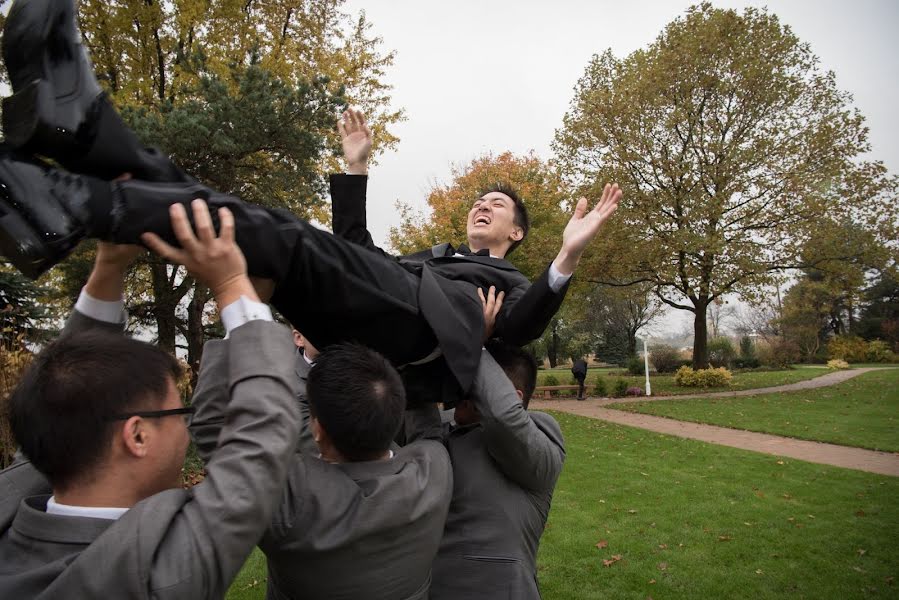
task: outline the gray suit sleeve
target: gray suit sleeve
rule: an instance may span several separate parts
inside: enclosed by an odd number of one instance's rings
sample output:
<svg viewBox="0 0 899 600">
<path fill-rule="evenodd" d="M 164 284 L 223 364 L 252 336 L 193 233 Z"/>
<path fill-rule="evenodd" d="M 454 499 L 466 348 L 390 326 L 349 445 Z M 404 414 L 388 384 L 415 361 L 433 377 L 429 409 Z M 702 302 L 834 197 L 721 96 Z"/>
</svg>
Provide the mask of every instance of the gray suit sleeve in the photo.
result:
<svg viewBox="0 0 899 600">
<path fill-rule="evenodd" d="M 488 452 L 506 476 L 528 490 L 538 491 L 553 487 L 560 473 L 565 455 L 563 438 L 557 424 L 551 419 L 541 419 L 539 425 L 522 405 L 512 384 L 501 368 L 486 350 L 482 350 L 480 366 L 472 389 L 474 400 L 481 415 L 481 424 L 484 429 Z"/>
<path fill-rule="evenodd" d="M 89 331 L 105 331 L 111 333 L 119 333 L 124 334 L 124 323 L 110 323 L 105 321 L 101 321 L 85 315 L 76 309 L 73 309 L 61 333 L 62 336 Z"/>
<path fill-rule="evenodd" d="M 191 421 L 190 432 L 196 445 L 199 456 L 204 463 L 208 462 L 218 443 L 219 435 L 224 423 L 229 400 L 229 381 L 228 376 L 229 344 L 228 340 L 209 340 L 204 346 L 197 382 L 192 401 L 195 412 Z"/>
<path fill-rule="evenodd" d="M 227 356 L 227 382 L 230 399 L 216 449 L 209 460 L 206 479 L 192 490 L 193 499 L 186 504 L 168 529 L 156 552 L 148 574 L 151 589 L 159 590 L 171 584 L 171 573 L 185 570 L 183 563 L 188 563 L 191 573 L 189 589 L 177 588 L 177 597 L 222 597 L 271 519 L 274 505 L 285 482 L 288 458 L 294 453 L 299 431 L 299 420 L 296 402 L 297 385 L 291 351 L 293 342 L 289 332 L 284 326 L 268 321 L 252 321 L 232 331 Z"/>
<path fill-rule="evenodd" d="M 426 439 L 442 441 L 443 435 L 443 428 L 439 409 L 435 403 L 428 402 L 415 405 L 405 411 L 403 421 L 403 446 L 416 441 Z"/>
</svg>

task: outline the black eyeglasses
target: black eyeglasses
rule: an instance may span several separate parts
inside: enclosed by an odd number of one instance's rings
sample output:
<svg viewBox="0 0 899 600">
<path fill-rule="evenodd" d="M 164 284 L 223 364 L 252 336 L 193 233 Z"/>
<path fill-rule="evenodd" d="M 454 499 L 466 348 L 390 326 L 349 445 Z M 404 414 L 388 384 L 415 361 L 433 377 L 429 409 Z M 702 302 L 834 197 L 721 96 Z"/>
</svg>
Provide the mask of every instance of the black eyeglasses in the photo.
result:
<svg viewBox="0 0 899 600">
<path fill-rule="evenodd" d="M 172 415 L 184 415 L 185 421 L 188 425 L 195 411 L 194 407 L 181 407 L 181 408 L 150 411 L 140 411 L 129 413 L 114 415 L 107 417 L 107 420 L 125 420 L 136 416 L 144 418 L 160 418 Z"/>
</svg>

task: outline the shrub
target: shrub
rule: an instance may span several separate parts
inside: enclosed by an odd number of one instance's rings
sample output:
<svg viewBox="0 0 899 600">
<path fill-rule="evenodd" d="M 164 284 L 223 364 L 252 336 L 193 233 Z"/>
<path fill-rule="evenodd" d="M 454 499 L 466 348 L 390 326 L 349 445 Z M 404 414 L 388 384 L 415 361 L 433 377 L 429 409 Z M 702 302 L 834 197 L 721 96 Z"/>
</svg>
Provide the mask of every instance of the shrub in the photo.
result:
<svg viewBox="0 0 899 600">
<path fill-rule="evenodd" d="M 865 350 L 865 359 L 867 362 L 880 363 L 890 362 L 893 357 L 893 354 L 889 346 L 886 342 L 879 340 L 869 341 Z"/>
<path fill-rule="evenodd" d="M 629 359 L 626 365 L 627 371 L 632 375 L 640 375 L 644 374 L 645 365 L 643 359 L 635 356 Z"/>
<path fill-rule="evenodd" d="M 684 366 L 677 371 L 674 377 L 675 384 L 682 387 L 699 387 L 703 388 L 712 387 L 721 387 L 730 385 L 732 377 L 732 373 L 723 367 L 695 370 L 690 367 Z"/>
<path fill-rule="evenodd" d="M 745 360 L 746 359 L 751 359 L 756 358 L 755 346 L 752 339 L 748 336 L 744 336 L 740 338 L 739 347 L 740 357 Z"/>
<path fill-rule="evenodd" d="M 760 345 L 757 349 L 759 361 L 763 365 L 769 367 L 782 369 L 791 367 L 791 365 L 799 360 L 801 356 L 801 352 L 797 344 L 789 340 L 777 339 L 765 345 Z"/>
<path fill-rule="evenodd" d="M 738 369 L 754 369 L 759 368 L 761 364 L 758 358 L 754 357 L 740 357 L 733 359 L 732 364 L 733 368 Z"/>
<path fill-rule="evenodd" d="M 621 397 L 625 395 L 629 387 L 627 381 L 624 379 L 618 378 L 615 383 L 613 390 L 613 397 Z"/>
<path fill-rule="evenodd" d="M 828 357 L 832 359 L 840 358 L 850 363 L 860 362 L 864 362 L 866 358 L 867 344 L 860 338 L 856 336 L 837 336 L 830 340 L 827 346 Z"/>
<path fill-rule="evenodd" d="M 670 346 L 664 345 L 660 345 L 653 348 L 650 354 L 650 361 L 658 373 L 673 373 L 682 364 L 683 360 L 678 350 Z"/>
<path fill-rule="evenodd" d="M 730 339 L 725 337 L 717 337 L 708 341 L 708 355 L 709 363 L 715 367 L 726 367 L 730 365 L 732 360 L 736 357 L 736 352 Z"/>
<path fill-rule="evenodd" d="M 827 362 L 827 368 L 832 369 L 849 369 L 849 364 L 845 361 L 841 359 L 832 359 Z"/>
<path fill-rule="evenodd" d="M 594 384 L 593 391 L 595 396 L 604 397 L 607 395 L 607 389 L 605 377 L 599 375 L 596 379 Z"/>
<path fill-rule="evenodd" d="M 638 386 L 633 387 L 628 387 L 624 395 L 629 396 L 643 396 L 643 389 Z"/>
<path fill-rule="evenodd" d="M 550 373 L 545 375 L 543 379 L 542 385 L 547 386 L 555 386 L 559 385 L 559 381 L 556 375 Z"/>
</svg>

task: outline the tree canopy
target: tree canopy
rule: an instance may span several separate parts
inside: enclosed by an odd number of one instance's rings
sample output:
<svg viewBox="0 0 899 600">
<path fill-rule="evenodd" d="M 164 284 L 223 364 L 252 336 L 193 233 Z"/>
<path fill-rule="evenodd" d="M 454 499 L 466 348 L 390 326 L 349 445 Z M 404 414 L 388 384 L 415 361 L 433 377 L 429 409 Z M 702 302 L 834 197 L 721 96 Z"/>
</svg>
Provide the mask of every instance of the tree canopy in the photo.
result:
<svg viewBox="0 0 899 600">
<path fill-rule="evenodd" d="M 606 181 L 619 180 L 626 197 L 597 255 L 603 257 L 586 270 L 594 280 L 619 285 L 649 281 L 660 299 L 670 306 L 695 313 L 694 363 L 706 366 L 707 306 L 723 294 L 736 293 L 750 299 L 775 271 L 806 266 L 801 252 L 820 224 L 838 217 L 870 232 L 883 246 L 896 239 L 896 181 L 881 164 L 859 160 L 870 149 L 863 116 L 851 106 L 851 97 L 837 88 L 833 72 L 823 71 L 810 48 L 768 11 L 749 8 L 740 13 L 703 3 L 668 25 L 654 43 L 620 60 L 609 51 L 593 57 L 577 86 L 571 106 L 554 144 L 566 178 L 585 191 L 596 190 Z"/>
</svg>

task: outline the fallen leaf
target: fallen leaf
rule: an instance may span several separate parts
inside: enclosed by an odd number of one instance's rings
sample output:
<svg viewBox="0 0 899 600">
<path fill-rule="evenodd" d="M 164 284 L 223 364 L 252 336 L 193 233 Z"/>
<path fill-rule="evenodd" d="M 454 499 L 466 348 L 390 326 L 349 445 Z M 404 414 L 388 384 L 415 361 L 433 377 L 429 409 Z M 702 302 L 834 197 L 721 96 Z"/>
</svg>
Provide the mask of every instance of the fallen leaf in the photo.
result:
<svg viewBox="0 0 899 600">
<path fill-rule="evenodd" d="M 755 572 L 756 574 L 761 575 L 763 574 L 763 571 L 761 569 L 757 569 Z"/>
<path fill-rule="evenodd" d="M 656 580 L 654 579 L 650 579 L 648 583 L 651 584 L 655 584 L 656 582 Z"/>
<path fill-rule="evenodd" d="M 894 580 L 894 577 L 892 576 L 888 577 L 887 577 L 885 581 L 888 585 L 892 585 Z"/>
<path fill-rule="evenodd" d="M 733 538 L 731 536 L 727 535 L 722 535 L 718 537 L 719 541 L 731 541 Z"/>
<path fill-rule="evenodd" d="M 751 526 L 753 525 L 749 522 L 744 522 L 743 524 L 746 526 Z"/>
<path fill-rule="evenodd" d="M 668 548 L 667 544 L 659 544 L 659 548 L 662 549 L 666 549 Z"/>
<path fill-rule="evenodd" d="M 637 514 L 638 511 L 635 509 L 629 509 L 628 512 L 630 514 Z"/>
<path fill-rule="evenodd" d="M 780 460 L 775 463 L 779 465 L 783 465 L 785 464 L 784 461 Z"/>
<path fill-rule="evenodd" d="M 861 568 L 857 566 L 854 566 L 853 569 L 854 570 L 860 573 L 866 573 L 866 571 Z"/>
<path fill-rule="evenodd" d="M 602 549 L 606 548 L 608 546 L 608 542 L 605 540 L 600 540 L 596 545 L 597 548 Z"/>
<path fill-rule="evenodd" d="M 668 566 L 667 562 L 661 562 L 658 564 L 658 568 L 662 571 L 666 571 L 668 567 Z"/>
<path fill-rule="evenodd" d="M 866 515 L 865 511 L 861 510 L 858 511 L 854 514 L 859 517 L 865 517 Z"/>
<path fill-rule="evenodd" d="M 782 494 L 782 497 L 789 500 L 790 499 L 792 499 L 792 497 L 789 493 L 786 493 Z"/>
<path fill-rule="evenodd" d="M 866 554 L 866 550 L 864 549 L 858 549 L 857 552 L 859 556 L 863 556 Z"/>
<path fill-rule="evenodd" d="M 621 555 L 614 555 L 609 559 L 603 559 L 603 564 L 605 567 L 609 567 L 622 559 L 624 557 Z"/>
<path fill-rule="evenodd" d="M 811 519 L 815 519 L 815 516 L 810 514 L 806 516 Z"/>
<path fill-rule="evenodd" d="M 794 517 L 790 517 L 787 519 L 790 523 L 791 522 L 795 521 L 795 518 Z"/>
</svg>

